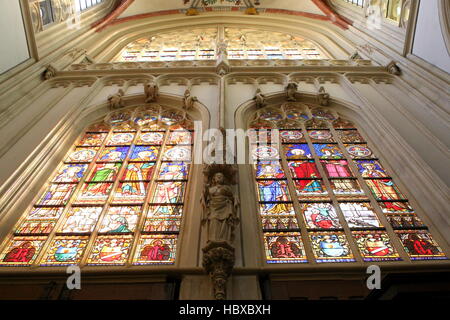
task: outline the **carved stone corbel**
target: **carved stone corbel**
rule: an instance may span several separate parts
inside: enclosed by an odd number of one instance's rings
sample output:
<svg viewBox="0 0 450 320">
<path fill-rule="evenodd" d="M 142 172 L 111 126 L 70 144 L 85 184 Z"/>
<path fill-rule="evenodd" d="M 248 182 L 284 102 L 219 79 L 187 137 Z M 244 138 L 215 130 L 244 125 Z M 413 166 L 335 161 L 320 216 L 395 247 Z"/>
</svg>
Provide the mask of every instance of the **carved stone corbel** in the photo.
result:
<svg viewBox="0 0 450 320">
<path fill-rule="evenodd" d="M 42 74 L 42 76 L 44 80 L 48 80 L 55 77 L 57 71 L 55 67 L 54 68 L 51 64 L 47 66 L 47 67 Z"/>
<path fill-rule="evenodd" d="M 108 99 L 110 105 L 110 109 L 112 110 L 120 108 L 124 106 L 123 104 L 123 100 L 124 92 L 122 89 L 119 89 L 117 93 L 109 96 Z"/>
<path fill-rule="evenodd" d="M 193 108 L 194 104 L 194 103 L 198 101 L 198 99 L 196 96 L 192 96 L 189 89 L 186 89 L 184 94 L 183 103 L 183 108 L 186 112 L 187 111 Z"/>
<path fill-rule="evenodd" d="M 266 100 L 266 98 L 264 94 L 263 95 L 260 88 L 257 88 L 256 92 L 255 93 L 255 97 L 252 99 L 255 100 L 256 106 L 258 109 L 262 108 L 267 105 Z"/>
<path fill-rule="evenodd" d="M 318 103 L 322 106 L 328 106 L 329 104 L 330 95 L 327 93 L 326 92 L 324 87 L 322 85 L 319 89 L 318 93 L 317 98 Z"/>
<path fill-rule="evenodd" d="M 144 85 L 144 92 L 146 97 L 145 100 L 146 103 L 155 102 L 159 96 L 159 89 L 157 84 L 150 84 L 148 83 Z"/>
<path fill-rule="evenodd" d="M 401 75 L 401 70 L 397 65 L 395 61 L 391 61 L 387 66 L 387 70 L 390 74 L 397 75 Z"/>
</svg>

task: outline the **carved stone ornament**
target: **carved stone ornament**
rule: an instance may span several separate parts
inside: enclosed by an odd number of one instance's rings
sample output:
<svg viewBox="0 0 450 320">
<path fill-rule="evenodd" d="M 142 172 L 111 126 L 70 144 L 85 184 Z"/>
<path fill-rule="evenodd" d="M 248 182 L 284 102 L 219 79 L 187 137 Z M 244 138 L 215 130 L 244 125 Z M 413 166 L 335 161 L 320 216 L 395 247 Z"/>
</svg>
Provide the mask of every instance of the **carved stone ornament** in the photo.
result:
<svg viewBox="0 0 450 320">
<path fill-rule="evenodd" d="M 252 99 L 255 100 L 256 106 L 259 110 L 259 108 L 263 108 L 267 104 L 265 99 L 266 99 L 264 94 L 262 94 L 261 90 L 258 88 L 255 93 L 255 97 Z"/>
<path fill-rule="evenodd" d="M 324 87 L 322 86 L 321 86 L 318 93 L 317 98 L 318 103 L 322 106 L 328 106 L 329 104 L 330 95 L 327 93 L 326 92 Z"/>
<path fill-rule="evenodd" d="M 157 99 L 159 95 L 159 89 L 157 84 L 145 84 L 144 87 L 144 92 L 146 97 L 145 100 L 146 103 L 155 102 Z"/>
<path fill-rule="evenodd" d="M 232 271 L 235 261 L 235 252 L 232 244 L 235 236 L 235 228 L 239 221 L 237 213 L 240 204 L 236 195 L 231 186 L 236 183 L 236 175 L 237 171 L 234 166 L 225 164 L 212 164 L 206 165 L 203 171 L 205 179 L 205 186 L 201 201 L 203 209 L 202 220 L 202 224 L 206 226 L 207 243 L 203 250 L 203 266 L 205 270 L 211 277 L 215 300 L 224 300 L 226 297 L 226 287 L 227 281 Z"/>
<path fill-rule="evenodd" d="M 296 98 L 298 87 L 297 83 L 291 82 L 286 86 L 285 91 L 286 89 L 286 97 L 287 101 L 297 101 L 297 96 Z"/>
<path fill-rule="evenodd" d="M 389 73 L 395 75 L 399 75 L 401 74 L 401 70 L 397 65 L 395 62 L 396 61 L 392 61 L 387 65 L 387 69 Z"/>
<path fill-rule="evenodd" d="M 187 111 L 193 108 L 195 102 L 199 100 L 198 99 L 196 96 L 191 96 L 189 88 L 188 90 L 187 88 L 184 94 L 183 107 L 185 111 Z"/>
<path fill-rule="evenodd" d="M 363 59 L 361 55 L 356 51 L 349 57 L 349 60 L 358 60 Z"/>
<path fill-rule="evenodd" d="M 119 89 L 117 93 L 109 96 L 108 99 L 110 106 L 110 108 L 111 110 L 120 108 L 124 106 L 123 103 L 122 98 L 124 95 L 124 91 L 121 89 Z"/>
<path fill-rule="evenodd" d="M 48 65 L 46 69 L 44 71 L 42 75 L 42 76 L 44 80 L 48 80 L 56 76 L 56 74 L 57 70 L 51 65 Z"/>
</svg>

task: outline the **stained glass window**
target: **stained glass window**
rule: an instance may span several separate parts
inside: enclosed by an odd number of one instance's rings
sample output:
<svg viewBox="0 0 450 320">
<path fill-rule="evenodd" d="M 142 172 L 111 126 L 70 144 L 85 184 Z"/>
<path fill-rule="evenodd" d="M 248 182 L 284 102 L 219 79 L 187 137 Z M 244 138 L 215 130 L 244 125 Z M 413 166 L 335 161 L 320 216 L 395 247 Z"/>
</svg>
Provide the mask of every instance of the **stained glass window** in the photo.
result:
<svg viewBox="0 0 450 320">
<path fill-rule="evenodd" d="M 183 112 L 165 107 L 151 105 L 147 107 L 132 108 L 110 114 L 105 119 L 88 127 L 76 142 L 29 209 L 18 222 L 9 237 L 3 241 L 0 251 L 0 266 L 10 266 L 120 265 L 173 264 L 176 258 L 176 251 L 183 213 L 186 188 L 189 176 L 193 138 L 192 125 Z M 146 113 L 153 116 L 145 118 Z"/>
<path fill-rule="evenodd" d="M 321 107 L 296 103 L 285 103 L 277 109 L 272 107 L 260 109 L 250 123 L 249 139 L 260 219 L 267 263 L 336 263 L 398 261 L 407 260 L 434 260 L 447 258 L 426 226 L 413 209 L 406 195 L 402 192 L 366 140 L 353 123 L 341 117 L 337 112 Z"/>
</svg>

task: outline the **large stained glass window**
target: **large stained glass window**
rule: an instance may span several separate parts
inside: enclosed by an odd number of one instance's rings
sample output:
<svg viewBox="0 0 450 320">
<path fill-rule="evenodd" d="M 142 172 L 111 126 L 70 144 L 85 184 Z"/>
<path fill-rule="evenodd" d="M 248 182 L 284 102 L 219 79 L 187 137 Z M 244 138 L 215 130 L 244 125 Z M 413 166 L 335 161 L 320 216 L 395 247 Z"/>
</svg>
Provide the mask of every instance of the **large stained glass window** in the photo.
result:
<svg viewBox="0 0 450 320">
<path fill-rule="evenodd" d="M 219 42 L 217 28 L 205 28 L 203 29 L 189 29 L 159 34 L 149 37 L 139 39 L 129 44 L 120 52 L 115 61 L 125 62 L 132 61 L 163 61 L 186 60 L 216 60 L 216 47 Z M 228 59 L 246 59 L 250 60 L 259 59 L 289 59 L 293 60 L 314 59 L 323 59 L 327 58 L 320 48 L 310 41 L 300 37 L 284 33 L 250 29 L 226 27 L 224 31 L 224 37 L 222 41 L 226 43 Z"/>
<path fill-rule="evenodd" d="M 112 113 L 104 120 L 88 127 L 75 143 L 29 210 L 24 214 L 0 248 L 0 266 L 7 266 L 112 265 L 134 265 L 173 264 L 176 257 L 178 235 L 184 210 L 184 201 L 191 163 L 191 153 L 193 138 L 191 123 L 182 112 L 154 104 L 146 107 L 131 108 Z"/>
<path fill-rule="evenodd" d="M 324 263 L 331 262 L 338 263 L 362 261 L 438 260 L 447 258 L 394 180 L 383 166 L 382 162 L 353 123 L 344 119 L 335 112 L 321 107 L 296 103 L 286 103 L 277 108 L 269 107 L 259 110 L 250 125 L 249 137 L 259 212 L 267 263 Z"/>
</svg>

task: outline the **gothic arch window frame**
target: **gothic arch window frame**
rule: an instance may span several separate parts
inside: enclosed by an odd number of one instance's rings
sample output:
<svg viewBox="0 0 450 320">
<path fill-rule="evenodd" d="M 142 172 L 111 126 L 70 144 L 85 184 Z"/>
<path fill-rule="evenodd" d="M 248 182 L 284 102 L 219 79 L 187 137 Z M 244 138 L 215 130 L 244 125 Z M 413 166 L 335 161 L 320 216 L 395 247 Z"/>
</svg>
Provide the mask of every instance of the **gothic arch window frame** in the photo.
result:
<svg viewBox="0 0 450 320">
<path fill-rule="evenodd" d="M 248 191 L 254 194 L 255 203 L 243 208 L 243 213 L 247 210 L 252 217 L 242 217 L 242 228 L 245 228 L 244 220 L 251 221 L 259 230 L 258 243 L 252 243 L 260 249 L 253 262 L 259 264 L 258 260 L 267 268 L 279 268 L 288 270 L 294 268 L 333 268 L 339 266 L 366 265 L 381 262 L 385 265 L 394 265 L 407 269 L 411 262 L 418 265 L 429 265 L 426 258 L 421 261 L 415 257 L 409 257 L 404 245 L 396 235 L 407 228 L 393 228 L 378 204 L 383 201 L 374 197 L 365 182 L 370 179 L 362 177 L 354 162 L 365 159 L 352 159 L 345 149 L 344 158 L 351 164 L 350 169 L 353 178 L 361 184 L 367 199 L 338 199 L 329 188 L 330 184 L 326 183 L 331 200 L 334 205 L 334 210 L 338 212 L 338 219 L 346 236 L 355 261 L 346 263 L 323 263 L 326 259 L 318 263 L 319 259 L 311 249 L 311 239 L 307 234 L 326 231 L 307 227 L 308 222 L 297 204 L 302 202 L 295 195 L 290 168 L 286 165 L 284 156 L 280 158 L 285 176 L 278 179 L 287 181 L 289 193 L 293 197 L 286 202 L 294 203 L 295 213 L 294 217 L 300 226 L 297 230 L 290 232 L 298 232 L 303 242 L 303 257 L 290 259 L 295 262 L 283 261 L 267 261 L 268 253 L 268 247 L 265 241 L 264 233 L 283 233 L 283 230 L 263 230 L 262 217 L 258 208 L 258 188 L 255 182 L 252 187 L 242 186 L 246 195 Z M 367 122 L 357 113 L 361 112 L 359 108 L 351 103 L 340 101 L 333 104 L 333 108 L 326 108 L 317 105 L 315 95 L 302 93 L 304 102 L 299 102 L 324 109 L 333 110 L 356 124 L 353 130 L 360 133 L 383 167 L 390 180 L 400 187 L 400 192 L 406 194 L 405 203 L 411 203 L 415 213 L 425 224 L 424 230 L 429 233 L 445 255 L 449 256 L 448 245 L 439 231 L 414 197 L 388 163 L 388 156 L 380 153 L 380 146 L 376 146 L 366 130 L 361 130 L 361 123 Z M 372 229 L 387 235 L 399 255 L 397 258 L 383 260 L 369 255 L 364 257 L 358 247 L 358 243 L 353 238 L 352 234 L 358 232 L 362 234 L 369 229 L 350 227 L 338 204 L 352 201 L 359 203 L 369 203 L 372 207 L 382 225 L 380 228 Z M 236 127 L 245 130 L 257 111 L 253 101 L 242 103 L 235 114 Z M 273 108 L 283 103 L 284 95 L 274 93 L 265 95 L 270 104 L 261 110 Z M 240 180 L 250 180 L 257 181 L 255 167 L 249 165 L 240 175 Z M 320 170 L 321 178 L 317 180 L 330 180 L 320 162 L 316 165 Z M 436 265 L 448 265 L 448 261 L 437 257 L 438 260 L 430 259 Z M 312 147 L 313 143 L 309 137 L 303 142 L 309 144 L 311 151 L 315 154 Z M 331 126 L 327 128 L 335 139 L 336 130 Z M 312 200 L 309 202 L 331 202 L 327 200 Z M 315 162 L 323 160 L 314 155 Z M 305 128 L 303 124 L 300 129 L 305 135 Z M 335 140 L 339 145 L 343 145 L 342 141 Z M 250 139 L 245 145 L 251 146 Z M 419 232 L 420 228 L 410 228 Z M 296 158 L 289 161 L 298 161 Z M 246 237 L 244 230 L 242 236 Z M 383 156 L 379 161 L 379 155 Z M 248 250 L 248 246 L 242 250 Z"/>
<path fill-rule="evenodd" d="M 40 178 L 38 182 L 33 181 L 30 186 L 26 186 L 26 181 L 23 181 L 19 189 L 31 191 L 30 193 L 33 193 L 32 197 L 28 196 L 27 197 L 32 200 L 27 202 L 27 210 L 18 210 L 12 206 L 8 212 L 4 212 L 2 218 L 6 218 L 10 226 L 6 226 L 9 230 L 8 234 L 2 237 L 1 247 L 2 253 L 7 246 L 13 232 L 12 226 L 10 222 L 13 221 L 14 226 L 18 226 L 23 220 L 27 213 L 34 207 L 37 200 L 43 195 L 48 185 L 52 185 L 52 180 L 59 168 L 64 165 L 64 158 L 60 158 L 61 154 L 52 148 L 53 153 L 49 158 L 53 158 L 56 156 L 61 159 L 61 162 L 49 169 L 48 163 L 41 162 L 36 164 L 38 168 L 35 169 L 39 172 L 42 171 L 53 173 L 50 175 L 43 174 L 46 176 Z M 77 139 L 72 138 L 70 142 L 64 144 L 64 149 L 67 150 L 67 155 L 73 149 L 81 137 L 86 134 L 89 123 L 95 123 L 89 120 L 93 118 L 97 119 L 95 122 L 105 118 L 105 115 L 112 114 L 116 111 L 111 112 L 107 111 L 107 105 L 103 103 L 104 104 L 89 106 L 85 112 L 78 110 L 77 111 L 84 114 L 84 116 L 78 118 L 68 131 L 76 131 Z M 193 205 L 186 202 L 183 206 L 183 214 L 181 217 L 181 224 L 178 230 L 178 244 L 176 247 L 176 254 L 174 263 L 167 264 L 169 268 L 174 265 L 179 265 L 181 256 L 180 250 L 183 245 L 181 240 L 186 236 L 183 231 L 186 230 L 186 234 L 194 232 L 185 227 L 187 219 L 192 220 L 193 209 Z M 181 98 L 167 96 L 163 94 L 159 96 L 162 101 L 162 104 L 167 106 L 169 101 L 169 106 L 162 109 L 162 113 L 166 110 L 175 110 L 180 113 L 185 112 L 180 106 L 182 103 Z M 189 176 L 183 180 L 186 185 L 184 191 L 184 198 L 188 194 L 198 189 L 198 186 L 190 182 L 195 179 L 190 179 L 191 176 L 200 174 L 198 170 L 194 168 L 193 162 L 193 158 L 190 159 L 191 164 L 190 165 Z M 209 113 L 205 107 L 200 104 L 193 107 L 195 108 L 187 114 L 195 114 L 194 119 L 200 117 L 203 121 L 203 127 L 208 125 L 209 121 Z M 139 95 L 135 95 L 131 102 L 125 102 L 126 106 L 119 111 L 136 110 L 143 108 L 149 104 L 135 103 L 137 96 L 142 96 L 140 93 Z M 143 204 L 147 207 L 150 207 L 152 201 L 149 197 L 155 195 L 152 192 L 158 180 L 156 176 L 157 172 L 154 169 L 153 176 L 150 184 L 153 186 L 148 191 L 147 198 L 149 199 Z M 89 183 L 84 182 L 93 171 L 95 166 L 93 160 L 89 166 L 89 170 L 85 170 L 82 180 L 75 183 L 78 187 L 77 193 L 81 193 L 80 185 Z M 191 156 L 196 153 L 195 150 L 201 148 L 201 140 L 195 133 L 191 146 Z M 39 264 L 34 265 L 33 270 L 46 268 L 40 263 L 44 258 L 44 249 L 38 255 L 32 258 L 37 264 L 39 259 Z M 110 203 L 108 204 L 102 204 L 103 209 L 101 217 L 97 220 L 95 232 L 100 228 L 101 219 L 103 219 L 107 214 L 106 209 Z M 1 268 L 1 271 L 8 272 L 14 270 L 31 270 L 28 268 L 16 267 L 21 264 L 14 264 L 14 262 L 10 268 Z M 116 176 L 114 185 L 120 183 L 122 179 L 119 175 L 123 175 L 126 166 L 122 166 L 121 170 Z M 144 217 L 147 213 L 143 210 L 140 215 L 140 225 L 144 226 Z M 112 129 L 107 133 L 107 137 L 104 138 L 102 148 L 106 143 L 106 139 L 112 134 L 113 130 Z M 129 253 L 129 262 L 130 264 L 134 263 L 135 257 L 131 256 L 132 252 Z M 136 245 L 138 241 L 137 234 L 137 226 L 134 233 Z M 56 227 L 50 234 L 53 239 L 56 235 Z M 84 253 L 85 257 L 82 261 L 85 261 L 90 253 L 86 250 Z M 65 206 L 64 214 L 67 214 L 69 206 L 67 203 Z M 153 267 L 161 264 L 150 264 L 144 263 L 146 266 Z M 165 140 L 169 139 L 169 129 L 167 129 Z M 160 163 L 166 161 L 159 158 L 154 161 Z M 61 227 L 62 219 L 62 214 L 61 216 L 57 227 Z M 50 245 L 50 236 L 48 235 L 46 246 Z M 161 146 L 160 154 L 162 155 L 162 148 L 167 148 L 166 144 Z M 60 131 L 57 135 L 65 135 L 68 133 Z M 57 139 L 53 139 L 52 143 L 55 148 Z M 94 237 L 91 232 L 91 245 L 89 251 L 93 244 L 92 242 Z M 82 235 L 77 233 L 71 233 L 71 236 Z M 117 204 L 117 206 L 127 206 L 127 204 Z M 126 266 L 119 266 L 118 268 L 121 269 L 126 268 Z M 131 156 L 131 147 L 127 155 Z M 112 198 L 112 190 L 108 198 Z M 60 267 L 60 265 L 52 265 L 52 267 Z M 84 204 L 79 204 L 79 207 L 84 207 Z M 91 266 L 85 266 L 85 268 L 91 269 Z M 50 160 L 51 164 L 55 162 L 55 160 Z M 10 199 L 10 202 L 14 203 L 14 199 Z M 75 198 L 75 194 L 72 194 L 72 198 Z M 61 266 L 65 266 L 68 264 L 61 264 Z M 84 126 L 83 130 L 79 127 Z M 5 226 L 1 229 L 5 230 Z M 100 151 L 98 150 L 97 157 Z M 161 167 L 158 164 L 158 169 Z M 137 140 L 137 133 L 135 138 Z M 3 263 L 2 267 L 6 265 Z M 125 160 L 121 163 L 124 164 Z M 42 168 L 47 167 L 45 170 Z M 114 270 L 117 268 L 111 268 Z M 139 127 L 137 132 L 139 132 Z M 38 193 L 34 191 L 39 191 Z"/>
</svg>

